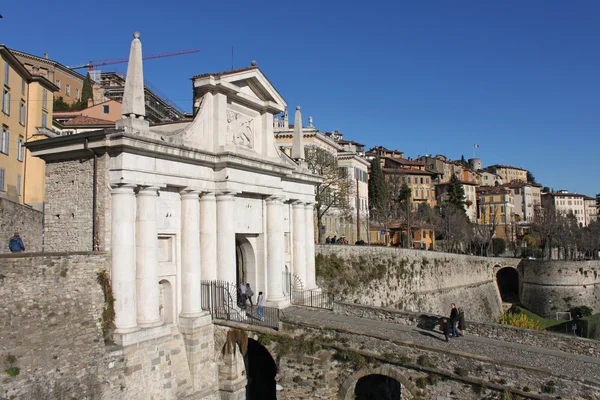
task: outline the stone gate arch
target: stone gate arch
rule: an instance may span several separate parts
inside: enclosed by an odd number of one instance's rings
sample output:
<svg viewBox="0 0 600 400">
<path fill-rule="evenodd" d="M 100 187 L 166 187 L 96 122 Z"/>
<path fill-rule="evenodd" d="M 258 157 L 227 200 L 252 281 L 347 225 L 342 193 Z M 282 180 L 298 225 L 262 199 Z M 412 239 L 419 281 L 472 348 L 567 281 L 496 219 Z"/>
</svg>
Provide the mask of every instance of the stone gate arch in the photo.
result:
<svg viewBox="0 0 600 400">
<path fill-rule="evenodd" d="M 256 289 L 257 282 L 256 263 L 256 254 L 255 249 L 256 237 L 250 235 L 236 234 L 236 252 L 237 274 L 237 280 L 236 284 L 240 283 L 243 281 L 252 283 Z"/>
<path fill-rule="evenodd" d="M 342 384 L 339 391 L 339 400 L 355 400 L 355 395 L 356 385 L 361 378 L 371 375 L 381 375 L 392 378 L 400 383 L 402 392 L 403 398 L 411 398 L 415 391 L 414 385 L 402 374 L 394 367 L 388 365 L 384 365 L 377 368 L 364 368 L 349 376 Z"/>
</svg>

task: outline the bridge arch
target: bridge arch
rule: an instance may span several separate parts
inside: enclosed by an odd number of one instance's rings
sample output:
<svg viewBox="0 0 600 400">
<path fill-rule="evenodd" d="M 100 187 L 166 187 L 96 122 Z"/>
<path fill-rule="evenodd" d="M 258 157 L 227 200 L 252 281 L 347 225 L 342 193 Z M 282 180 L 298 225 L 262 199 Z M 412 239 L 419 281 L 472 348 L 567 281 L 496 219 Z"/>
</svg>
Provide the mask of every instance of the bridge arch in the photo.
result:
<svg viewBox="0 0 600 400">
<path fill-rule="evenodd" d="M 517 269 L 511 266 L 507 266 L 505 267 L 495 268 L 495 272 L 497 285 L 502 301 L 510 303 L 517 303 L 520 301 L 519 290 L 519 274 Z"/>
<path fill-rule="evenodd" d="M 342 384 L 340 388 L 339 395 L 339 400 L 354 400 L 356 397 L 357 384 L 359 384 L 359 389 L 361 391 L 359 382 L 362 378 L 366 378 L 371 382 L 379 380 L 381 382 L 385 380 L 380 377 L 391 379 L 397 381 L 402 394 L 414 394 L 415 387 L 409 380 L 396 369 L 388 365 L 384 365 L 377 368 L 365 368 L 358 371 L 348 377 Z M 368 378 L 376 375 L 377 379 L 372 380 Z M 393 382 L 388 382 L 388 384 L 393 384 Z"/>
</svg>

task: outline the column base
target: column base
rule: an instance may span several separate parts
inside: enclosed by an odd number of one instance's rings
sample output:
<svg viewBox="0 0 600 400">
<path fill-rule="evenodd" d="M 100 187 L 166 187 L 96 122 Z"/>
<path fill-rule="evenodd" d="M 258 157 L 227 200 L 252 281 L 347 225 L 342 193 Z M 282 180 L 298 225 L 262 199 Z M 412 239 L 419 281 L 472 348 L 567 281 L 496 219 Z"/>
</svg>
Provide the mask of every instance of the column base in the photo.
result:
<svg viewBox="0 0 600 400">
<path fill-rule="evenodd" d="M 152 328 L 148 328 L 127 333 L 119 333 L 115 331 L 113 337 L 115 344 L 119 345 L 126 346 L 165 336 L 170 335 L 173 325 L 162 325 L 157 327 Z"/>
<path fill-rule="evenodd" d="M 126 334 L 138 331 L 140 330 L 140 327 L 138 325 L 131 327 L 119 328 L 115 329 L 114 334 Z"/>
<path fill-rule="evenodd" d="M 199 313 L 187 314 L 180 313 L 179 318 L 179 326 L 185 328 L 189 329 L 193 329 L 207 325 L 212 323 L 212 317 L 208 311 L 203 311 Z"/>
<path fill-rule="evenodd" d="M 159 320 L 148 322 L 138 322 L 138 326 L 141 328 L 152 328 L 163 325 L 163 324 L 162 320 L 158 319 Z"/>
<path fill-rule="evenodd" d="M 267 299 L 266 304 L 267 307 L 269 307 L 281 309 L 285 308 L 291 305 L 290 300 L 288 297 L 282 297 L 284 296 L 280 297 Z"/>
</svg>

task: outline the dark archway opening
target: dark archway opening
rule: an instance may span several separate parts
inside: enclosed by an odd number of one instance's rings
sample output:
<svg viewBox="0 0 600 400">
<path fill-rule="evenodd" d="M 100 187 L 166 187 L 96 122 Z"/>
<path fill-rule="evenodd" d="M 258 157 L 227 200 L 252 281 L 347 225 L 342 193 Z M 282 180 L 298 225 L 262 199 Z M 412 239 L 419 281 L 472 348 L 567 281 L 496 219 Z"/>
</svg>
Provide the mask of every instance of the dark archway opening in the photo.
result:
<svg viewBox="0 0 600 400">
<path fill-rule="evenodd" d="M 275 378 L 277 371 L 276 363 L 275 362 L 267 349 L 256 341 L 248 338 L 248 349 L 244 359 L 247 373 L 246 400 L 276 400 L 276 385 Z"/>
<path fill-rule="evenodd" d="M 518 272 L 515 268 L 502 268 L 498 271 L 496 275 L 498 288 L 503 302 L 518 303 L 519 301 L 519 277 Z"/>
<path fill-rule="evenodd" d="M 401 399 L 401 384 L 395 379 L 388 376 L 377 374 L 374 374 L 365 376 L 358 380 L 355 390 L 355 400 L 396 400 Z"/>
</svg>

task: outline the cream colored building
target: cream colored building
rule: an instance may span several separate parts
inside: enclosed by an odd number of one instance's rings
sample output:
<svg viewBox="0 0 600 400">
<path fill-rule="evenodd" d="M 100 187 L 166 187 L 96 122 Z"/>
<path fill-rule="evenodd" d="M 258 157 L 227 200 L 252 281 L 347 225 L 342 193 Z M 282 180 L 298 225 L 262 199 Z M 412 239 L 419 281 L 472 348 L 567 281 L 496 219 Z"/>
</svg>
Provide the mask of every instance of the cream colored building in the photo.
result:
<svg viewBox="0 0 600 400">
<path fill-rule="evenodd" d="M 43 138 L 55 136 L 51 130 L 53 94 L 59 89 L 44 77 L 31 74 L 9 49 L 0 44 L 0 55 L 1 59 L 0 72 L 2 79 L 2 91 L 0 119 L 1 133 L 0 140 L 0 196 L 22 204 L 24 203 L 40 210 L 44 201 L 45 173 L 45 164 L 43 160 L 31 156 L 30 152 L 25 148 L 25 143 Z"/>
<path fill-rule="evenodd" d="M 331 132 L 323 132 L 314 127 L 312 117 L 309 117 L 309 125 L 301 127 L 306 147 L 313 146 L 318 147 L 331 153 L 337 158 L 339 167 L 346 169 L 348 178 L 351 182 L 351 189 L 348 194 L 349 214 L 333 209 L 322 218 L 321 237 L 345 237 L 348 242 L 352 244 L 361 239 L 367 241 L 369 211 L 368 202 L 368 175 L 370 163 L 365 157 L 364 145 L 356 142 L 343 139 L 343 135 L 337 131 Z M 276 143 L 284 152 L 290 156 L 293 142 L 294 125 L 289 123 L 288 115 L 286 110 L 281 118 L 274 118 L 274 128 Z"/>
<path fill-rule="evenodd" d="M 544 208 L 553 209 L 558 213 L 565 215 L 572 215 L 576 218 L 577 222 L 580 226 L 587 226 L 596 216 L 591 208 L 595 209 L 595 202 L 592 198 L 582 194 L 572 193 L 567 190 L 558 190 L 560 191 L 546 193 L 542 194 L 542 204 Z"/>
</svg>

